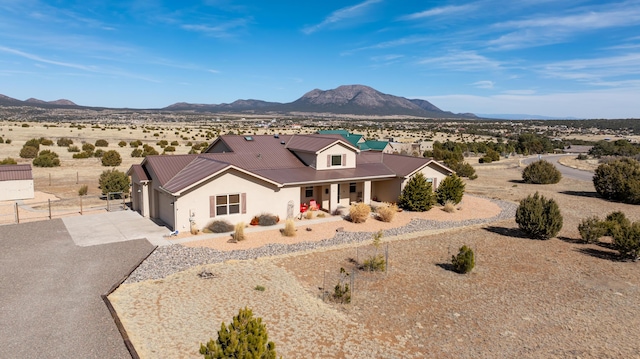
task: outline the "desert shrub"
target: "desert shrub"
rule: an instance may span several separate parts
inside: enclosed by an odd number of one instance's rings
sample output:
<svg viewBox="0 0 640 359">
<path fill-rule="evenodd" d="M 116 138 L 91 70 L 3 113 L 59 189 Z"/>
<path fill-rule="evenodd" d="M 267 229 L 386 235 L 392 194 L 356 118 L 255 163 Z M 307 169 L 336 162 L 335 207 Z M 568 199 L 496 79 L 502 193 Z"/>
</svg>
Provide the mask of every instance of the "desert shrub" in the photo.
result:
<svg viewBox="0 0 640 359">
<path fill-rule="evenodd" d="M 360 202 L 350 206 L 349 213 L 350 220 L 354 223 L 364 223 L 370 215 L 371 211 L 370 206 L 362 202 Z"/>
<path fill-rule="evenodd" d="M 327 215 L 324 214 L 326 213 L 321 211 L 315 216 L 319 218 L 323 218 Z"/>
<path fill-rule="evenodd" d="M 97 139 L 95 143 L 95 147 L 108 147 L 109 145 L 108 141 L 107 141 L 103 139 Z"/>
<path fill-rule="evenodd" d="M 142 141 L 138 140 L 133 141 L 129 142 L 130 147 L 135 148 L 140 147 L 138 146 L 142 146 Z"/>
<path fill-rule="evenodd" d="M 30 127 L 30 125 L 26 123 L 23 123 L 21 126 L 21 127 L 26 128 Z"/>
<path fill-rule="evenodd" d="M 39 154 L 33 161 L 33 165 L 37 167 L 55 167 L 60 166 L 60 161 L 56 153 L 48 150 L 42 150 Z"/>
<path fill-rule="evenodd" d="M 384 205 L 379 207 L 375 210 L 377 218 L 381 221 L 386 222 L 391 222 L 395 216 L 395 215 L 398 211 L 398 206 L 395 204 L 386 204 Z"/>
<path fill-rule="evenodd" d="M 0 144 L 4 143 L 5 142 L 3 137 L 0 136 Z"/>
<path fill-rule="evenodd" d="M 130 183 L 129 177 L 124 173 L 115 169 L 110 169 L 102 172 L 99 179 L 99 187 L 103 195 L 105 195 L 111 192 L 123 192 L 126 194 L 128 194 Z"/>
<path fill-rule="evenodd" d="M 91 152 L 91 153 L 95 150 L 95 146 L 89 143 L 84 143 L 82 146 L 82 150 L 86 152 Z"/>
<path fill-rule="evenodd" d="M 42 137 L 39 139 L 40 145 L 47 146 L 51 146 L 55 143 L 52 140 Z"/>
<path fill-rule="evenodd" d="M 436 192 L 437 201 L 443 206 L 447 201 L 451 201 L 455 204 L 459 204 L 463 197 L 465 186 L 465 184 L 462 179 L 455 174 L 452 174 L 444 179 L 438 188 Z"/>
<path fill-rule="evenodd" d="M 12 142 L 12 140 L 10 139 L 6 139 L 5 142 L 7 144 L 11 144 Z"/>
<path fill-rule="evenodd" d="M 173 141 L 169 144 L 172 146 L 179 146 L 179 142 L 177 141 Z"/>
<path fill-rule="evenodd" d="M 199 352 L 207 359 L 249 358 L 264 359 L 275 359 L 277 355 L 274 342 L 268 341 L 267 327 L 262 323 L 262 318 L 254 318 L 251 310 L 245 307 L 244 309 L 240 309 L 238 315 L 234 317 L 232 321 L 227 327 L 223 321 L 221 328 L 218 332 L 218 337 L 215 341 L 211 339 L 205 344 L 200 344 Z"/>
<path fill-rule="evenodd" d="M 118 166 L 122 163 L 122 159 L 119 153 L 115 150 L 110 150 L 106 152 L 105 152 L 101 160 L 103 166 L 107 166 L 112 167 Z"/>
<path fill-rule="evenodd" d="M 214 220 L 205 227 L 207 229 L 213 233 L 223 233 L 230 232 L 234 230 L 234 226 L 232 224 L 225 220 Z"/>
<path fill-rule="evenodd" d="M 98 158 L 102 158 L 105 152 L 105 151 L 101 149 L 97 149 L 93 154 L 93 157 Z"/>
<path fill-rule="evenodd" d="M 453 201 L 449 200 L 446 200 L 444 204 L 442 210 L 448 213 L 453 213 L 455 210 L 455 205 L 456 205 Z"/>
<path fill-rule="evenodd" d="M 290 218 L 285 221 L 285 225 L 283 230 L 282 233 L 283 235 L 288 237 L 292 237 L 296 235 L 296 231 L 295 224 L 293 219 Z"/>
<path fill-rule="evenodd" d="M 333 300 L 340 303 L 347 304 L 351 302 L 351 290 L 349 284 L 349 273 L 347 273 L 345 269 L 341 267 L 340 270 L 340 277 L 339 281 L 334 288 L 334 291 L 332 295 Z"/>
<path fill-rule="evenodd" d="M 456 162 L 448 166 L 454 171 L 455 171 L 458 176 L 467 178 L 472 179 L 472 180 L 477 178 L 476 172 L 472 165 L 466 162 Z"/>
<path fill-rule="evenodd" d="M 168 141 L 166 140 L 161 140 L 156 143 L 156 145 L 157 145 L 162 148 L 166 147 L 168 145 Z"/>
<path fill-rule="evenodd" d="M 38 153 L 38 148 L 31 146 L 26 145 L 24 146 L 23 146 L 19 154 L 20 158 L 33 158 L 37 157 Z"/>
<path fill-rule="evenodd" d="M 635 222 L 631 224 L 620 225 L 614 226 L 612 235 L 614 248 L 618 251 L 623 258 L 631 259 L 636 262 L 640 256 L 640 222 Z"/>
<path fill-rule="evenodd" d="M 78 195 L 80 196 L 84 196 L 87 195 L 88 191 L 88 185 L 82 185 L 78 191 Z"/>
<path fill-rule="evenodd" d="M 143 153 L 144 152 L 140 149 L 136 148 L 131 153 L 131 157 L 142 157 Z"/>
<path fill-rule="evenodd" d="M 456 256 L 452 256 L 452 259 L 451 259 L 454 270 L 459 273 L 464 274 L 470 272 L 474 268 L 475 264 L 475 256 L 473 250 L 465 245 L 463 245 L 459 250 L 458 254 Z"/>
<path fill-rule="evenodd" d="M 188 147 L 194 146 L 192 145 L 194 144 L 190 141 L 189 141 L 184 145 Z"/>
<path fill-rule="evenodd" d="M 38 151 L 40 148 L 40 139 L 36 139 L 34 138 L 27 141 L 24 146 L 28 146 L 35 147 Z"/>
<path fill-rule="evenodd" d="M 305 219 L 309 220 L 313 219 L 313 211 L 309 210 L 305 212 Z"/>
<path fill-rule="evenodd" d="M 0 161 L 0 165 L 13 165 L 17 164 L 17 161 L 14 159 L 10 157 L 8 157 Z"/>
<path fill-rule="evenodd" d="M 75 159 L 84 159 L 89 158 L 93 155 L 92 154 L 91 152 L 81 151 L 83 152 L 75 153 L 71 156 Z"/>
<path fill-rule="evenodd" d="M 493 162 L 492 158 L 488 156 L 484 156 L 484 157 L 479 158 L 478 162 L 482 164 L 483 163 L 491 163 Z"/>
<path fill-rule="evenodd" d="M 606 199 L 633 204 L 640 204 L 640 162 L 631 158 L 622 158 L 608 163 L 604 163 L 598 166 L 593 177 L 594 186 L 598 194 Z"/>
<path fill-rule="evenodd" d="M 236 224 L 234 228 L 233 239 L 238 242 L 246 239 L 245 233 L 244 232 L 245 224 L 244 222 L 240 222 Z"/>
<path fill-rule="evenodd" d="M 583 154 L 579 154 L 576 158 L 578 160 L 587 160 L 589 158 L 588 155 Z"/>
<path fill-rule="evenodd" d="M 551 163 L 547 161 L 543 160 L 532 162 L 532 163 L 525 167 L 522 173 L 522 177 L 525 183 L 538 184 L 554 184 L 559 182 L 562 176 L 559 170 Z"/>
<path fill-rule="evenodd" d="M 497 151 L 490 148 L 488 148 L 485 154 L 486 156 L 484 157 L 487 157 L 491 159 L 492 160 L 488 163 L 498 161 L 500 160 L 500 155 Z"/>
<path fill-rule="evenodd" d="M 151 146 L 146 144 L 144 144 L 143 147 L 143 151 L 142 156 L 145 157 L 151 155 L 157 155 L 159 154 L 157 150 Z"/>
<path fill-rule="evenodd" d="M 118 146 L 120 147 L 124 147 L 128 145 L 127 144 L 126 141 L 121 140 L 121 141 L 118 142 Z"/>
<path fill-rule="evenodd" d="M 597 242 L 600 238 L 606 235 L 606 229 L 603 224 L 597 216 L 593 216 L 586 218 L 582 219 L 578 226 L 578 230 L 582 239 L 587 243 L 593 243 Z"/>
<path fill-rule="evenodd" d="M 259 291 L 264 291 L 267 289 L 264 286 L 260 285 L 256 285 L 256 287 L 254 287 L 254 290 Z"/>
<path fill-rule="evenodd" d="M 603 223 L 605 231 L 605 235 L 612 236 L 615 226 L 627 226 L 631 225 L 631 223 L 624 213 L 620 211 L 615 211 L 608 214 L 605 218 L 604 223 Z"/>
<path fill-rule="evenodd" d="M 75 153 L 80 152 L 80 148 L 76 147 L 78 146 L 72 145 L 67 148 L 68 152 Z"/>
<path fill-rule="evenodd" d="M 403 189 L 401 194 L 398 199 L 398 206 L 406 210 L 419 212 L 426 211 L 431 209 L 435 201 L 432 185 L 424 176 L 421 172 L 419 172 L 409 180 Z"/>
<path fill-rule="evenodd" d="M 64 138 L 64 137 L 57 140 L 57 145 L 60 147 L 67 147 L 73 144 L 73 140 L 72 140 L 68 138 Z"/>
<path fill-rule="evenodd" d="M 563 218 L 556 202 L 552 199 L 548 199 L 536 192 L 533 196 L 529 195 L 526 199 L 521 200 L 518 208 L 516 212 L 516 221 L 521 229 L 531 238 L 538 239 L 549 239 L 557 235 L 562 227 L 563 223 Z"/>
<path fill-rule="evenodd" d="M 279 221 L 279 217 L 275 215 L 269 214 L 261 214 L 258 218 L 258 224 L 261 226 L 271 226 L 277 224 Z"/>
<path fill-rule="evenodd" d="M 176 150 L 177 149 L 173 146 L 167 146 L 164 148 L 164 152 L 175 152 Z"/>
</svg>

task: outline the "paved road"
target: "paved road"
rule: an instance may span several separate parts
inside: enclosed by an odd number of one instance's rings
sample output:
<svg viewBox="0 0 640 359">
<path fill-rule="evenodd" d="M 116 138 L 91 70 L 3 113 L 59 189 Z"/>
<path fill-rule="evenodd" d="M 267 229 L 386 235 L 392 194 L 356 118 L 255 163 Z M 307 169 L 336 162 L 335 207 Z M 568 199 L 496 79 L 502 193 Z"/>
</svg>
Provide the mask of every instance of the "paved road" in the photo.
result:
<svg viewBox="0 0 640 359">
<path fill-rule="evenodd" d="M 84 247 L 75 245 L 62 220 L 55 220 L 0 226 L 0 358 L 131 358 L 106 306 L 100 296 L 108 291 L 112 285 L 120 281 L 136 264 L 153 250 L 153 246 L 146 240 L 142 239 Z"/>
<path fill-rule="evenodd" d="M 557 159 L 568 156 L 565 154 L 561 155 L 542 155 L 542 159 L 543 159 L 554 164 L 562 174 L 564 177 L 571 178 L 579 180 L 591 182 L 593 177 L 593 172 L 586 171 L 580 170 L 565 166 L 559 163 Z M 538 160 L 537 156 L 531 157 L 521 160 L 523 164 L 527 165 Z"/>
</svg>

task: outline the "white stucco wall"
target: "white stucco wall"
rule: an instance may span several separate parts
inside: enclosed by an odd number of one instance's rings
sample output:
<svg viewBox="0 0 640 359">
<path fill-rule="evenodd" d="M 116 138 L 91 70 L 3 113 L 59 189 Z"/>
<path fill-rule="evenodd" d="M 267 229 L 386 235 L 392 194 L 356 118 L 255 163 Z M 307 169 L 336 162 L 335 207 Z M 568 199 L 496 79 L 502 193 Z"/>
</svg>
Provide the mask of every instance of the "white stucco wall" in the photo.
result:
<svg viewBox="0 0 640 359">
<path fill-rule="evenodd" d="M 33 180 L 11 180 L 7 181 L 0 181 L 0 201 L 11 200 L 31 199 L 34 198 L 34 187 Z"/>
<path fill-rule="evenodd" d="M 182 231 L 190 229 L 189 217 L 191 213 L 195 221 L 197 228 L 201 229 L 212 221 L 217 219 L 226 220 L 233 224 L 240 222 L 249 223 L 254 216 L 266 213 L 277 215 L 284 221 L 287 215 L 287 206 L 289 201 L 293 201 L 294 207 L 294 215 L 298 214 L 300 203 L 300 187 L 279 188 L 272 184 L 255 178 L 236 170 L 230 170 L 198 186 L 183 194 L 174 204 L 177 221 L 175 229 Z M 239 194 L 246 193 L 246 213 L 233 214 L 210 217 L 210 196 L 229 194 Z"/>
<path fill-rule="evenodd" d="M 340 143 L 337 143 L 318 153 L 316 163 L 316 170 L 324 170 L 334 168 L 356 168 L 356 151 L 352 148 L 346 146 Z M 346 153 L 346 164 L 343 162 L 343 166 L 337 167 L 327 166 L 327 155 L 342 155 Z"/>
<path fill-rule="evenodd" d="M 396 178 L 390 180 L 378 181 L 373 181 L 371 184 L 371 194 L 372 198 L 376 198 L 377 201 L 388 202 L 396 202 L 401 192 L 402 179 Z"/>
</svg>

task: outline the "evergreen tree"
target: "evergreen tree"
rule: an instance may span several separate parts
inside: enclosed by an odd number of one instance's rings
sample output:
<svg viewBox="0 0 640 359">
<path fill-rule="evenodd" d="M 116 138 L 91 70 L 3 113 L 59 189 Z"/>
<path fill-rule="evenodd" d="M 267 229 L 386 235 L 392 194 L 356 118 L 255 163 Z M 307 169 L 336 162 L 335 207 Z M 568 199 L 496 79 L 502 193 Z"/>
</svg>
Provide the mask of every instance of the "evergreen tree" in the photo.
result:
<svg viewBox="0 0 640 359">
<path fill-rule="evenodd" d="M 516 212 L 516 221 L 521 229 L 534 239 L 550 239 L 558 234 L 563 225 L 563 218 L 556 202 L 552 199 L 547 199 L 537 192 L 532 196 L 530 195 L 526 198 L 520 201 L 520 204 Z"/>
<path fill-rule="evenodd" d="M 104 195 L 111 192 L 124 192 L 125 196 L 128 194 L 130 182 L 128 176 L 124 173 L 114 169 L 103 171 L 99 179 L 99 187 Z"/>
<path fill-rule="evenodd" d="M 444 205 L 446 201 L 451 201 L 455 204 L 460 203 L 463 197 L 465 186 L 465 184 L 462 179 L 455 174 L 453 174 L 445 178 L 440 185 L 437 191 L 437 200 L 439 204 Z"/>
<path fill-rule="evenodd" d="M 398 200 L 398 205 L 402 208 L 411 211 L 421 212 L 430 210 L 435 201 L 431 183 L 427 181 L 422 173 L 418 172 L 406 184 Z"/>
<path fill-rule="evenodd" d="M 211 339 L 206 345 L 200 344 L 200 354 L 204 355 L 205 359 L 239 358 L 246 359 L 276 359 L 275 343 L 268 341 L 268 335 L 266 327 L 262 322 L 262 318 L 254 318 L 251 310 L 247 308 L 241 309 L 238 314 L 228 326 L 223 322 L 219 331 L 217 340 Z"/>
</svg>

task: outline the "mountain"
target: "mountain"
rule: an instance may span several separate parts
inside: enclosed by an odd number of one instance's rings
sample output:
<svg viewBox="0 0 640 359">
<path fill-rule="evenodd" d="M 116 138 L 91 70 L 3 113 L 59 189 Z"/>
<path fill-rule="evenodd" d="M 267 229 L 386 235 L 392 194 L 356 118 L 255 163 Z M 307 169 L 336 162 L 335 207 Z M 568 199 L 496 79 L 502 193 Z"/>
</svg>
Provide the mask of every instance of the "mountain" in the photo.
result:
<svg viewBox="0 0 640 359">
<path fill-rule="evenodd" d="M 556 117 L 536 115 L 522 114 L 478 114 L 479 117 L 490 119 L 518 120 L 575 120 L 578 118 L 572 117 Z"/>
<path fill-rule="evenodd" d="M 7 106 L 25 106 L 48 107 L 80 107 L 70 100 L 62 99 L 51 101 L 45 101 L 33 98 L 30 98 L 24 101 L 19 100 L 0 94 L 0 105 Z"/>
<path fill-rule="evenodd" d="M 174 104 L 163 109 L 176 111 L 183 110 L 221 112 L 229 112 L 233 111 L 259 113 L 288 113 L 292 112 L 313 113 L 326 113 L 350 115 L 377 115 L 388 116 L 393 115 L 438 118 L 475 118 L 474 114 L 456 114 L 442 110 L 425 100 L 415 99 L 411 100 L 401 97 L 382 93 L 370 87 L 361 85 L 346 85 L 330 90 L 315 89 L 308 92 L 298 99 L 290 103 L 280 103 L 255 100 L 239 100 L 230 104 L 210 105 L 179 103 Z"/>
</svg>

